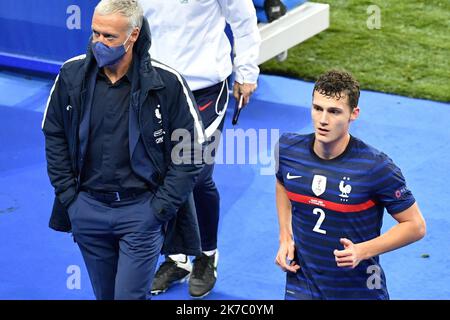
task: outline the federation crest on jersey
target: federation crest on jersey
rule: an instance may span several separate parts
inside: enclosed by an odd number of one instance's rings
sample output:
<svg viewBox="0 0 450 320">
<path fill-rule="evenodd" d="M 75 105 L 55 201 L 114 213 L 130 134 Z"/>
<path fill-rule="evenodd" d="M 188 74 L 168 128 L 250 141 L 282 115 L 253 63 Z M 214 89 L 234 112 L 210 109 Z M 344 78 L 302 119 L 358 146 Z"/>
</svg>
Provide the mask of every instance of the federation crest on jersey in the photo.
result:
<svg viewBox="0 0 450 320">
<path fill-rule="evenodd" d="M 349 195 L 352 190 L 352 186 L 349 184 L 350 178 L 348 177 L 342 177 L 344 178 L 340 181 L 339 188 L 339 189 L 341 193 L 339 196 L 339 197 L 344 198 L 349 198 Z"/>
<path fill-rule="evenodd" d="M 325 192 L 326 188 L 327 181 L 327 177 L 320 175 L 314 175 L 314 177 L 312 183 L 312 190 L 315 195 L 318 196 L 322 195 Z"/>
</svg>

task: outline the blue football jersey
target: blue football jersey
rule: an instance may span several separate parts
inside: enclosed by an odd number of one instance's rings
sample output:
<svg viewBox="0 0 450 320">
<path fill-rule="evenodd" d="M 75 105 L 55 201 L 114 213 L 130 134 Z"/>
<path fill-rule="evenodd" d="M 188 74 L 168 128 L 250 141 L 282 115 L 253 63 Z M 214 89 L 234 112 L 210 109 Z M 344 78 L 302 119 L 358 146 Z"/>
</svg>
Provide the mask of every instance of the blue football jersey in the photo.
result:
<svg viewBox="0 0 450 320">
<path fill-rule="evenodd" d="M 340 238 L 346 238 L 357 244 L 378 237 L 381 231 L 384 209 L 393 215 L 407 209 L 415 203 L 415 199 L 406 186 L 404 178 L 400 170 L 387 155 L 381 152 L 352 136 L 346 149 L 340 156 L 330 160 L 320 159 L 313 150 L 314 135 L 284 134 L 280 138 L 277 150 L 277 179 L 285 188 L 292 205 L 292 227 L 296 250 L 296 260 L 301 268 L 295 273 L 287 272 L 286 299 L 389 299 L 384 272 L 380 265 L 378 256 L 363 261 L 354 269 L 338 267 L 333 253 L 334 249 L 343 250 L 343 246 L 340 242 Z"/>
</svg>

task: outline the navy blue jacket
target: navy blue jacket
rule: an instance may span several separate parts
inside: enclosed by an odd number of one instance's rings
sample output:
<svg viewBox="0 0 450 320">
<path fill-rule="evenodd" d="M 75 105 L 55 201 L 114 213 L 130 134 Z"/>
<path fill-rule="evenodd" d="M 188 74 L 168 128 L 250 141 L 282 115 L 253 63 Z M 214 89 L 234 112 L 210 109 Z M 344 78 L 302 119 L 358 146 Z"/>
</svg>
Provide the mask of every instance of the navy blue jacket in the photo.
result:
<svg viewBox="0 0 450 320">
<path fill-rule="evenodd" d="M 165 243 L 163 247 L 163 253 L 183 253 L 196 256 L 200 251 L 200 236 L 193 202 L 192 191 L 197 177 L 203 166 L 203 161 L 201 156 L 204 133 L 194 98 L 185 81 L 176 71 L 151 59 L 148 52 L 151 44 L 150 32 L 145 18 L 139 37 L 133 49 L 133 75 L 129 115 L 129 143 L 130 161 L 133 171 L 150 185 L 155 192 L 151 205 L 158 219 L 167 223 Z M 80 177 L 88 145 L 90 113 L 98 68 L 90 44 L 86 54 L 69 60 L 63 65 L 52 89 L 45 112 L 42 127 L 44 133 L 48 174 L 56 195 L 49 224 L 53 230 L 69 232 L 71 227 L 66 209 L 79 193 Z M 184 149 L 183 159 L 196 160 L 186 162 L 172 161 L 171 152 Z M 179 140 L 171 141 L 172 133 L 177 129 L 184 129 L 185 135 Z"/>
</svg>

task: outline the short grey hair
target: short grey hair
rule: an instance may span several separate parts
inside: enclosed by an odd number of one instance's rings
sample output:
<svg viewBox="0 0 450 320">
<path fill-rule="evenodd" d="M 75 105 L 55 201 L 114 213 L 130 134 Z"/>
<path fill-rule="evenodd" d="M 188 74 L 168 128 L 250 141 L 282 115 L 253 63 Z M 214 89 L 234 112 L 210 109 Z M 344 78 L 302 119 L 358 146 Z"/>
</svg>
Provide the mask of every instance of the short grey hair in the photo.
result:
<svg viewBox="0 0 450 320">
<path fill-rule="evenodd" d="M 108 15 L 118 13 L 125 17 L 127 17 L 129 21 L 129 33 L 136 27 L 141 29 L 142 25 L 143 17 L 143 10 L 138 0 L 101 0 L 97 5 L 95 9 L 95 13 L 102 15 Z"/>
</svg>

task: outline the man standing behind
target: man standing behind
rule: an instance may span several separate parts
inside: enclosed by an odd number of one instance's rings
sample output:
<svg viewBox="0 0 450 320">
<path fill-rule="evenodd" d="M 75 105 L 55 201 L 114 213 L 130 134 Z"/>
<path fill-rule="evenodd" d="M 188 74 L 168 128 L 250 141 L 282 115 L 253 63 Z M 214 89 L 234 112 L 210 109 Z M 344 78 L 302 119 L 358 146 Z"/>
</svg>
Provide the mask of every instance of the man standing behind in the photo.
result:
<svg viewBox="0 0 450 320">
<path fill-rule="evenodd" d="M 188 210 L 177 218 L 177 211 L 185 203 L 192 191 L 195 180 L 203 166 L 194 162 L 180 163 L 169 157 L 176 142 L 171 140 L 172 132 L 178 128 L 190 133 L 190 141 L 184 140 L 188 150 L 195 151 L 194 137 L 204 141 L 203 130 L 190 90 L 178 73 L 149 59 L 150 35 L 148 25 L 137 0 L 103 0 L 96 6 L 92 22 L 92 39 L 86 54 L 72 59 L 63 65 L 52 89 L 42 124 L 45 136 L 48 173 L 56 194 L 50 227 L 60 231 L 71 231 L 81 251 L 97 299 L 146 299 L 164 240 L 164 230 L 173 237 L 170 228 L 165 228 L 166 222 L 175 218 L 185 220 L 177 224 L 184 226 L 183 235 L 188 235 L 186 251 L 200 252 L 199 237 L 195 238 L 198 233 L 194 212 Z M 183 154 L 189 158 L 193 154 Z"/>
<path fill-rule="evenodd" d="M 389 299 L 384 272 L 379 263 L 379 255 L 417 241 L 425 235 L 425 222 L 413 196 L 407 186 L 401 171 L 388 156 L 349 134 L 350 123 L 358 118 L 359 84 L 349 73 L 337 71 L 331 71 L 321 75 L 315 84 L 311 112 L 315 133 L 307 135 L 283 134 L 279 141 L 278 171 L 276 175 L 276 196 L 280 234 L 280 247 L 275 261 L 287 274 L 285 299 Z M 398 223 L 386 233 L 381 234 L 382 218 L 385 207 Z"/>
<path fill-rule="evenodd" d="M 153 44 L 150 50 L 154 58 L 174 68 L 184 76 L 194 94 L 204 126 L 209 145 L 208 154 L 215 154 L 210 150 L 219 143 L 210 137 L 219 137 L 223 127 L 224 117 L 228 102 L 228 88 L 227 79 L 234 69 L 235 73 L 235 82 L 233 86 L 233 94 L 236 99 L 243 98 L 243 105 L 247 104 L 256 86 L 259 70 L 257 63 L 259 52 L 260 38 L 255 10 L 251 0 L 140 0 L 142 4 L 152 32 Z M 189 291 L 192 297 L 200 298 L 208 294 L 213 288 L 216 282 L 218 261 L 217 238 L 219 218 L 220 197 L 212 177 L 214 164 L 211 160 L 205 166 L 194 189 L 194 198 L 200 230 L 203 254 L 196 257 L 192 266 L 186 255 L 182 254 L 168 256 L 156 274 L 152 289 L 153 295 L 166 291 L 171 284 L 184 281 L 190 276 Z M 233 35 L 235 51 L 234 66 L 231 60 L 231 45 L 225 33 L 226 22 L 230 25 Z"/>
</svg>

